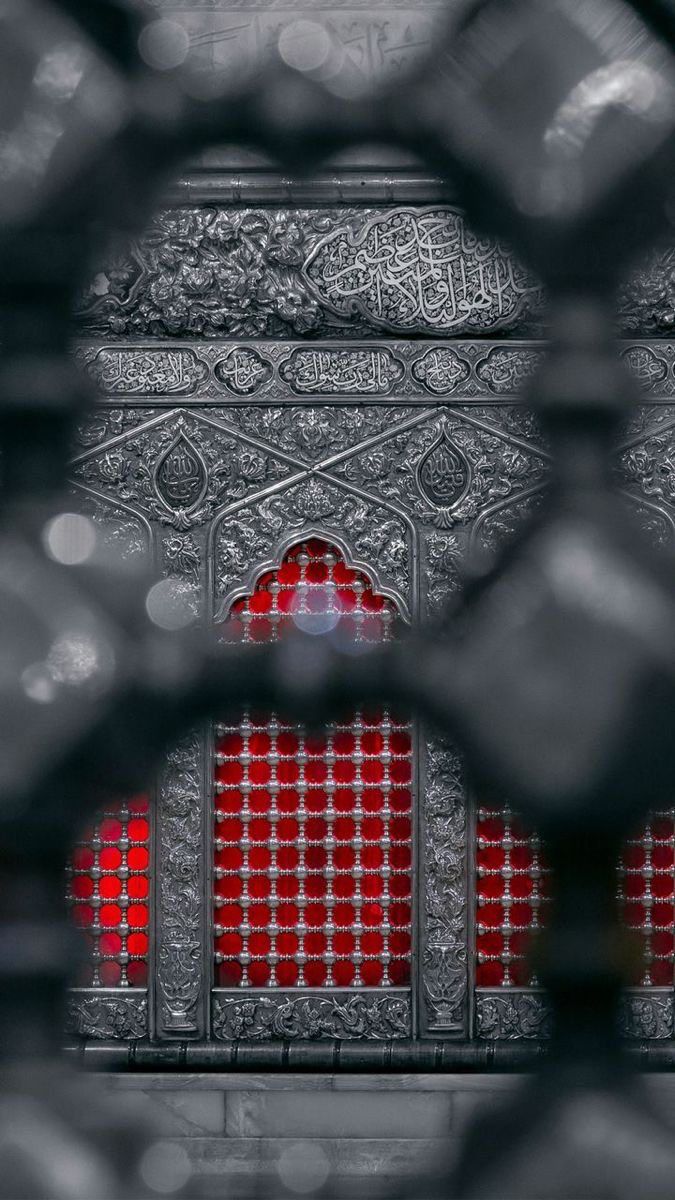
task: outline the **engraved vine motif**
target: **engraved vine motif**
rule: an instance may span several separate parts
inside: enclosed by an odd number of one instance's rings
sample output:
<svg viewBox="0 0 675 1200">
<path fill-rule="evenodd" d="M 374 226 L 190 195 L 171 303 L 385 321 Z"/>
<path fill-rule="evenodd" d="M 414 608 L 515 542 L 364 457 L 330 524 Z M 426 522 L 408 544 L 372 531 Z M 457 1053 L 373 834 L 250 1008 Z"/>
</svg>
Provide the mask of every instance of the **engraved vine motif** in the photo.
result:
<svg viewBox="0 0 675 1200">
<path fill-rule="evenodd" d="M 344 491 L 327 481 L 310 478 L 280 494 L 269 497 L 223 522 L 218 536 L 216 550 L 216 571 L 220 595 L 244 579 L 253 564 L 269 560 L 281 538 L 296 529 L 300 531 L 308 525 L 317 524 L 347 539 L 356 556 L 369 564 L 407 598 L 410 591 L 408 535 L 403 522 L 390 511 Z"/>
<path fill-rule="evenodd" d="M 434 738 L 427 745 L 427 773 L 424 794 L 424 900 L 425 922 L 423 953 L 423 976 L 424 1000 L 430 1029 L 465 1032 L 468 984 L 467 931 L 466 799 L 461 760 L 451 744 Z"/>
<path fill-rule="evenodd" d="M 478 992 L 476 996 L 476 1037 L 488 1040 L 503 1040 L 544 1039 L 550 1037 L 552 1026 L 551 1013 L 545 996 L 535 991 L 505 990 L 501 992 Z M 624 1038 L 665 1039 L 673 1036 L 673 998 L 671 994 L 628 994 L 622 997 L 619 1015 L 619 1031 Z"/>
<path fill-rule="evenodd" d="M 452 414 L 447 414 L 398 435 L 395 429 L 390 437 L 373 451 L 358 452 L 334 471 L 351 481 L 376 491 L 388 499 L 404 504 L 424 522 L 446 529 L 469 523 L 488 506 L 528 488 L 545 477 L 547 466 L 544 456 L 535 450 L 528 451 L 515 444 L 497 428 L 493 430 L 466 422 Z M 444 441 L 460 461 L 459 475 L 462 467 L 466 473 L 468 485 L 458 492 L 455 504 L 437 503 L 445 497 L 437 492 L 433 497 L 421 476 L 430 453 L 437 446 L 440 451 Z"/>
<path fill-rule="evenodd" d="M 348 1040 L 363 1038 L 376 1039 L 393 1039 L 411 1037 L 410 1001 L 408 996 L 392 995 L 371 996 L 359 995 L 337 997 L 277 994 L 272 996 L 243 998 L 226 998 L 216 995 L 213 1001 L 213 1033 L 220 1040 L 243 1039 L 257 1041 L 280 1038 L 310 1040 L 321 1038 Z"/>
<path fill-rule="evenodd" d="M 234 209 L 214 206 L 167 208 L 156 213 L 146 234 L 128 250 L 111 254 L 82 298 L 80 318 L 86 330 L 120 335 L 217 337 L 235 333 L 245 336 L 304 334 L 319 330 L 326 322 L 326 314 L 309 289 L 301 268 L 318 238 L 349 217 L 349 210 L 338 213 L 322 210 Z"/>
<path fill-rule="evenodd" d="M 82 423 L 77 428 L 75 436 L 75 443 L 83 447 L 89 448 L 121 435 L 154 416 L 154 410 L 150 409 L 146 410 L 128 407 L 110 408 L 102 406 L 90 412 Z"/>
<path fill-rule="evenodd" d="M 148 1006 L 146 995 L 96 995 L 71 992 L 67 999 L 66 1030 L 77 1037 L 108 1040 L 133 1040 L 146 1037 L 148 1033 Z"/>
<path fill-rule="evenodd" d="M 115 506 L 114 501 L 108 503 L 77 488 L 76 490 L 78 512 L 89 516 L 96 523 L 98 534 L 104 546 L 123 561 L 148 555 L 149 551 L 148 532 L 141 520 L 134 517 L 123 509 Z"/>
<path fill-rule="evenodd" d="M 629 447 L 622 451 L 619 458 L 619 472 L 623 482 L 637 486 L 644 496 L 652 499 L 665 501 L 668 505 L 675 505 L 675 431 L 667 429 L 662 432 L 654 433 L 643 442 Z"/>
<path fill-rule="evenodd" d="M 504 503 L 478 520 L 473 532 L 473 543 L 487 553 L 494 553 L 506 544 L 528 521 L 532 519 L 544 502 L 545 492 L 541 490 Z"/>
<path fill-rule="evenodd" d="M 201 552 L 191 534 L 177 534 L 166 537 L 163 544 L 164 556 L 167 567 L 167 573 L 176 576 L 182 576 L 192 580 L 196 585 L 199 580 L 201 561 Z"/>
<path fill-rule="evenodd" d="M 229 423 L 236 422 L 243 431 L 270 442 L 285 451 L 313 462 L 363 441 L 408 418 L 414 412 L 411 407 L 362 405 L 355 407 L 338 406 L 304 407 L 292 405 L 255 409 L 244 407 L 226 412 Z"/>
<path fill-rule="evenodd" d="M 160 912 L 157 955 L 157 980 L 160 993 L 160 1022 L 165 1033 L 193 1032 L 198 1028 L 196 1011 L 201 989 L 201 972 L 204 950 L 202 930 L 201 839 L 201 804 L 200 739 L 194 734 L 183 741 L 168 754 L 159 787 L 159 866 L 158 879 Z"/>
<path fill-rule="evenodd" d="M 502 993 L 477 993 L 475 1016 L 477 1037 L 486 1040 L 500 1040 L 543 1039 L 549 1037 L 551 1032 L 551 1018 L 549 1009 L 544 998 L 538 993 L 506 990 Z"/>
<path fill-rule="evenodd" d="M 625 1037 L 635 1038 L 664 1039 L 673 1037 L 673 994 L 641 995 L 628 995 L 623 997 L 620 1014 L 620 1031 Z"/>
<path fill-rule="evenodd" d="M 248 446 L 226 432 L 217 431 L 192 416 L 171 413 L 161 422 L 134 432 L 121 446 L 93 455 L 77 465 L 74 472 L 75 478 L 87 485 L 114 491 L 121 500 L 138 505 L 152 518 L 181 532 L 185 532 L 205 522 L 217 507 L 242 497 L 249 491 L 288 474 L 289 468 L 269 455 Z"/>
<path fill-rule="evenodd" d="M 457 537 L 452 534 L 433 533 L 426 537 L 426 602 L 428 615 L 437 616 L 446 606 L 450 596 L 459 592 L 462 584 L 459 566 L 462 555 L 462 548 Z"/>
</svg>

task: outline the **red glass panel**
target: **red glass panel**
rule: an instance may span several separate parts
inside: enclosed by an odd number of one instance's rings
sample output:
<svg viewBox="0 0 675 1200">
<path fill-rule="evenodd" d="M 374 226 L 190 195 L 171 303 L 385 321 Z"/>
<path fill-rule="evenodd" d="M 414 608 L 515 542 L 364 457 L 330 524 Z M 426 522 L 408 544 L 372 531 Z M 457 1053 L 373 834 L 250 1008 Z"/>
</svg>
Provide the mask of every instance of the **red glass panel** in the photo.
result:
<svg viewBox="0 0 675 1200">
<path fill-rule="evenodd" d="M 410 911 L 411 869 L 410 837 L 412 742 L 407 721 L 385 709 L 353 712 L 347 719 L 318 732 L 284 724 L 272 714 L 244 713 L 238 723 L 217 727 L 215 785 L 215 937 L 216 977 L 221 986 L 399 986 L 410 982 Z M 292 546 L 279 567 L 261 576 L 252 595 L 235 601 L 222 632 L 227 641 L 275 640 L 289 627 L 328 629 L 348 622 L 356 641 L 382 641 L 394 637 L 399 615 L 391 599 L 374 593 L 367 575 L 346 565 L 337 547 L 315 537 Z M 223 899 L 234 883 L 242 917 L 237 922 Z M 222 941 L 236 929 L 243 940 L 238 951 Z"/>
<path fill-rule="evenodd" d="M 480 809 L 478 815 L 476 857 L 476 982 L 478 986 L 532 986 L 538 983 L 525 961 L 532 937 L 544 922 L 549 895 L 549 876 L 541 857 L 540 840 L 517 821 L 508 808 L 497 810 Z M 631 983 L 635 986 L 673 986 L 675 960 L 675 809 L 653 814 L 638 835 L 626 842 L 618 868 L 618 893 L 624 925 L 636 934 L 640 951 Z"/>
<path fill-rule="evenodd" d="M 88 935 L 90 954 L 78 981 L 81 986 L 104 987 L 147 986 L 149 863 L 149 829 L 147 796 L 136 796 L 124 803 L 111 805 L 87 831 L 87 837 L 73 849 L 67 869 L 67 896 L 74 924 Z"/>
</svg>

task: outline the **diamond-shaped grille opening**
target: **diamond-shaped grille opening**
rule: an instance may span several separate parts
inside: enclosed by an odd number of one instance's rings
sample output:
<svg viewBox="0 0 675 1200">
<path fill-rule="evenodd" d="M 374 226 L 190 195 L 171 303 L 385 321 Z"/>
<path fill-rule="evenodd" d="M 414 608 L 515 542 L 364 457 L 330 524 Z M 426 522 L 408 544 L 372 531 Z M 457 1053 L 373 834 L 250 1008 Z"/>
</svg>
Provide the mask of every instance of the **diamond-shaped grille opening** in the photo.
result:
<svg viewBox="0 0 675 1200">
<path fill-rule="evenodd" d="M 219 724 L 216 729 L 214 898 L 216 983 L 222 987 L 391 986 L 409 983 L 411 939 L 411 729 L 390 710 L 354 710 L 347 719 L 316 732 L 280 721 L 276 715 L 244 712 L 236 724 Z M 318 537 L 295 543 L 278 567 L 262 573 L 250 595 L 234 600 L 222 629 L 226 639 L 244 642 L 275 641 L 290 624 L 327 630 L 340 624 L 340 634 L 361 642 L 382 642 L 394 636 L 400 617 L 394 601 L 376 592 L 366 572 L 349 567 L 340 549 Z"/>
</svg>

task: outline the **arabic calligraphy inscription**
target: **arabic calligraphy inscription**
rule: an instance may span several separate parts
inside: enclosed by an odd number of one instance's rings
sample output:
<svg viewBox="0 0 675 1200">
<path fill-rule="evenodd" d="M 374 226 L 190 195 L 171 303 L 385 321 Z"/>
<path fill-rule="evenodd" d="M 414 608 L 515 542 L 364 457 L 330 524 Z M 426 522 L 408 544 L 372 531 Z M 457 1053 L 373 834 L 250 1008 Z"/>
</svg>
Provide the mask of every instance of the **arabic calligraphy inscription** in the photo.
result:
<svg viewBox="0 0 675 1200">
<path fill-rule="evenodd" d="M 253 350 L 245 347 L 236 347 L 214 365 L 214 373 L 217 379 L 225 384 L 228 389 L 238 395 L 246 396 L 258 391 L 268 382 L 272 375 L 272 369 L 270 363 Z"/>
<path fill-rule="evenodd" d="M 279 367 L 279 375 L 298 394 L 342 394 L 355 395 L 388 394 L 394 384 L 403 378 L 405 371 L 404 364 L 386 349 L 335 349 L 296 349 Z"/>
<path fill-rule="evenodd" d="M 469 363 L 448 347 L 438 347 L 428 351 L 419 359 L 413 363 L 411 371 L 413 378 L 434 394 L 439 395 L 449 394 L 468 379 L 471 373 Z"/>
<path fill-rule="evenodd" d="M 208 368 L 192 351 L 180 349 L 162 350 L 114 349 L 102 348 L 87 368 L 97 384 L 107 395 L 166 394 L 192 394 L 208 375 Z"/>
<path fill-rule="evenodd" d="M 539 307 L 542 292 L 537 282 L 518 265 L 507 250 L 492 239 L 480 239 L 470 231 L 457 211 L 447 208 L 425 210 L 397 209 L 371 219 L 355 234 L 349 229 L 338 229 L 318 243 L 304 265 L 305 276 L 319 299 L 344 318 L 356 313 L 390 330 L 449 333 L 486 332 L 512 327 L 523 314 Z"/>
<path fill-rule="evenodd" d="M 175 439 L 159 460 L 155 470 L 155 484 L 159 496 L 170 509 L 188 511 L 196 507 L 204 497 L 208 482 L 207 471 L 201 455 L 185 433 L 181 432 Z"/>
<path fill-rule="evenodd" d="M 417 469 L 417 479 L 420 490 L 429 503 L 443 509 L 450 509 L 465 495 L 470 483 L 470 467 L 467 459 L 461 449 L 450 440 L 446 429 L 420 459 Z"/>
</svg>

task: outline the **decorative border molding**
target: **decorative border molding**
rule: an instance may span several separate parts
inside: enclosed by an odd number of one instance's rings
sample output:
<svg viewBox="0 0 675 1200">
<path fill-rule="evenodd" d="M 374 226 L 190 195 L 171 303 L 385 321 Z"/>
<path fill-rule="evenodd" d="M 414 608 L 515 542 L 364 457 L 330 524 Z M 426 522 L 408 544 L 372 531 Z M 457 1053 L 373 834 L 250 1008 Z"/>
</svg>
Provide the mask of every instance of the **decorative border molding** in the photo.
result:
<svg viewBox="0 0 675 1200">
<path fill-rule="evenodd" d="M 468 908 L 467 803 L 461 759 L 452 745 L 439 739 L 429 739 L 421 769 L 426 769 L 421 800 L 423 879 L 422 885 L 421 942 L 421 989 L 425 1030 L 461 1036 L 468 1036 Z"/>
<path fill-rule="evenodd" d="M 145 342 L 82 339 L 76 343 L 75 355 L 101 392 L 101 400 L 143 404 L 162 402 L 203 405 L 211 401 L 247 404 L 283 402 L 320 404 L 361 400 L 369 403 L 420 402 L 428 404 L 451 398 L 454 403 L 522 403 L 522 386 L 534 374 L 545 344 L 542 340 L 423 342 L 412 340 L 313 342 L 267 340 L 263 343 L 212 340 L 195 343 L 170 338 Z M 650 403 L 675 397 L 675 342 L 655 339 L 622 343 L 622 358 L 641 388 L 644 401 Z"/>
<path fill-rule="evenodd" d="M 551 1036 L 551 1015 L 544 993 L 532 990 L 504 989 L 499 991 L 477 990 L 475 1000 L 475 1035 L 477 1039 L 510 1041 L 527 1039 L 542 1040 Z M 674 992 L 670 989 L 628 989 L 623 998 L 619 1020 L 619 1028 L 622 1036 L 629 1039 L 654 1040 L 672 1039 L 674 1027 Z"/>
<path fill-rule="evenodd" d="M 157 873 L 156 878 L 156 1029 L 165 1037 L 196 1037 L 202 1032 L 203 1022 L 200 1009 L 205 963 L 204 929 L 205 907 L 203 836 L 203 778 L 201 737 L 193 733 L 168 753 L 158 789 L 156 848 Z"/>
<path fill-rule="evenodd" d="M 357 993 L 317 992 L 288 993 L 273 991 L 262 995 L 249 992 L 214 992 L 212 1003 L 212 1026 L 214 1036 L 220 1040 L 266 1041 L 275 1039 L 312 1040 L 331 1038 L 342 1040 L 368 1039 L 385 1040 L 410 1038 L 412 1026 L 410 993 L 406 991 L 385 991 L 365 990 Z"/>
<path fill-rule="evenodd" d="M 634 1039 L 672 1039 L 674 1031 L 674 994 L 671 988 L 661 990 L 631 990 L 625 995 L 620 1016 L 620 1030 L 624 1037 Z"/>
<path fill-rule="evenodd" d="M 79 1038 L 102 1040 L 135 1040 L 148 1037 L 148 1007 L 147 992 L 138 990 L 113 991 L 109 990 L 94 991 L 83 989 L 72 989 L 67 996 L 66 1031 Z"/>
<path fill-rule="evenodd" d="M 477 990 L 475 997 L 475 1038 L 486 1040 L 501 1040 L 542 1039 L 550 1036 L 551 1026 L 550 1012 L 542 993 L 529 990 L 504 989 L 499 991 L 489 991 Z"/>
</svg>

